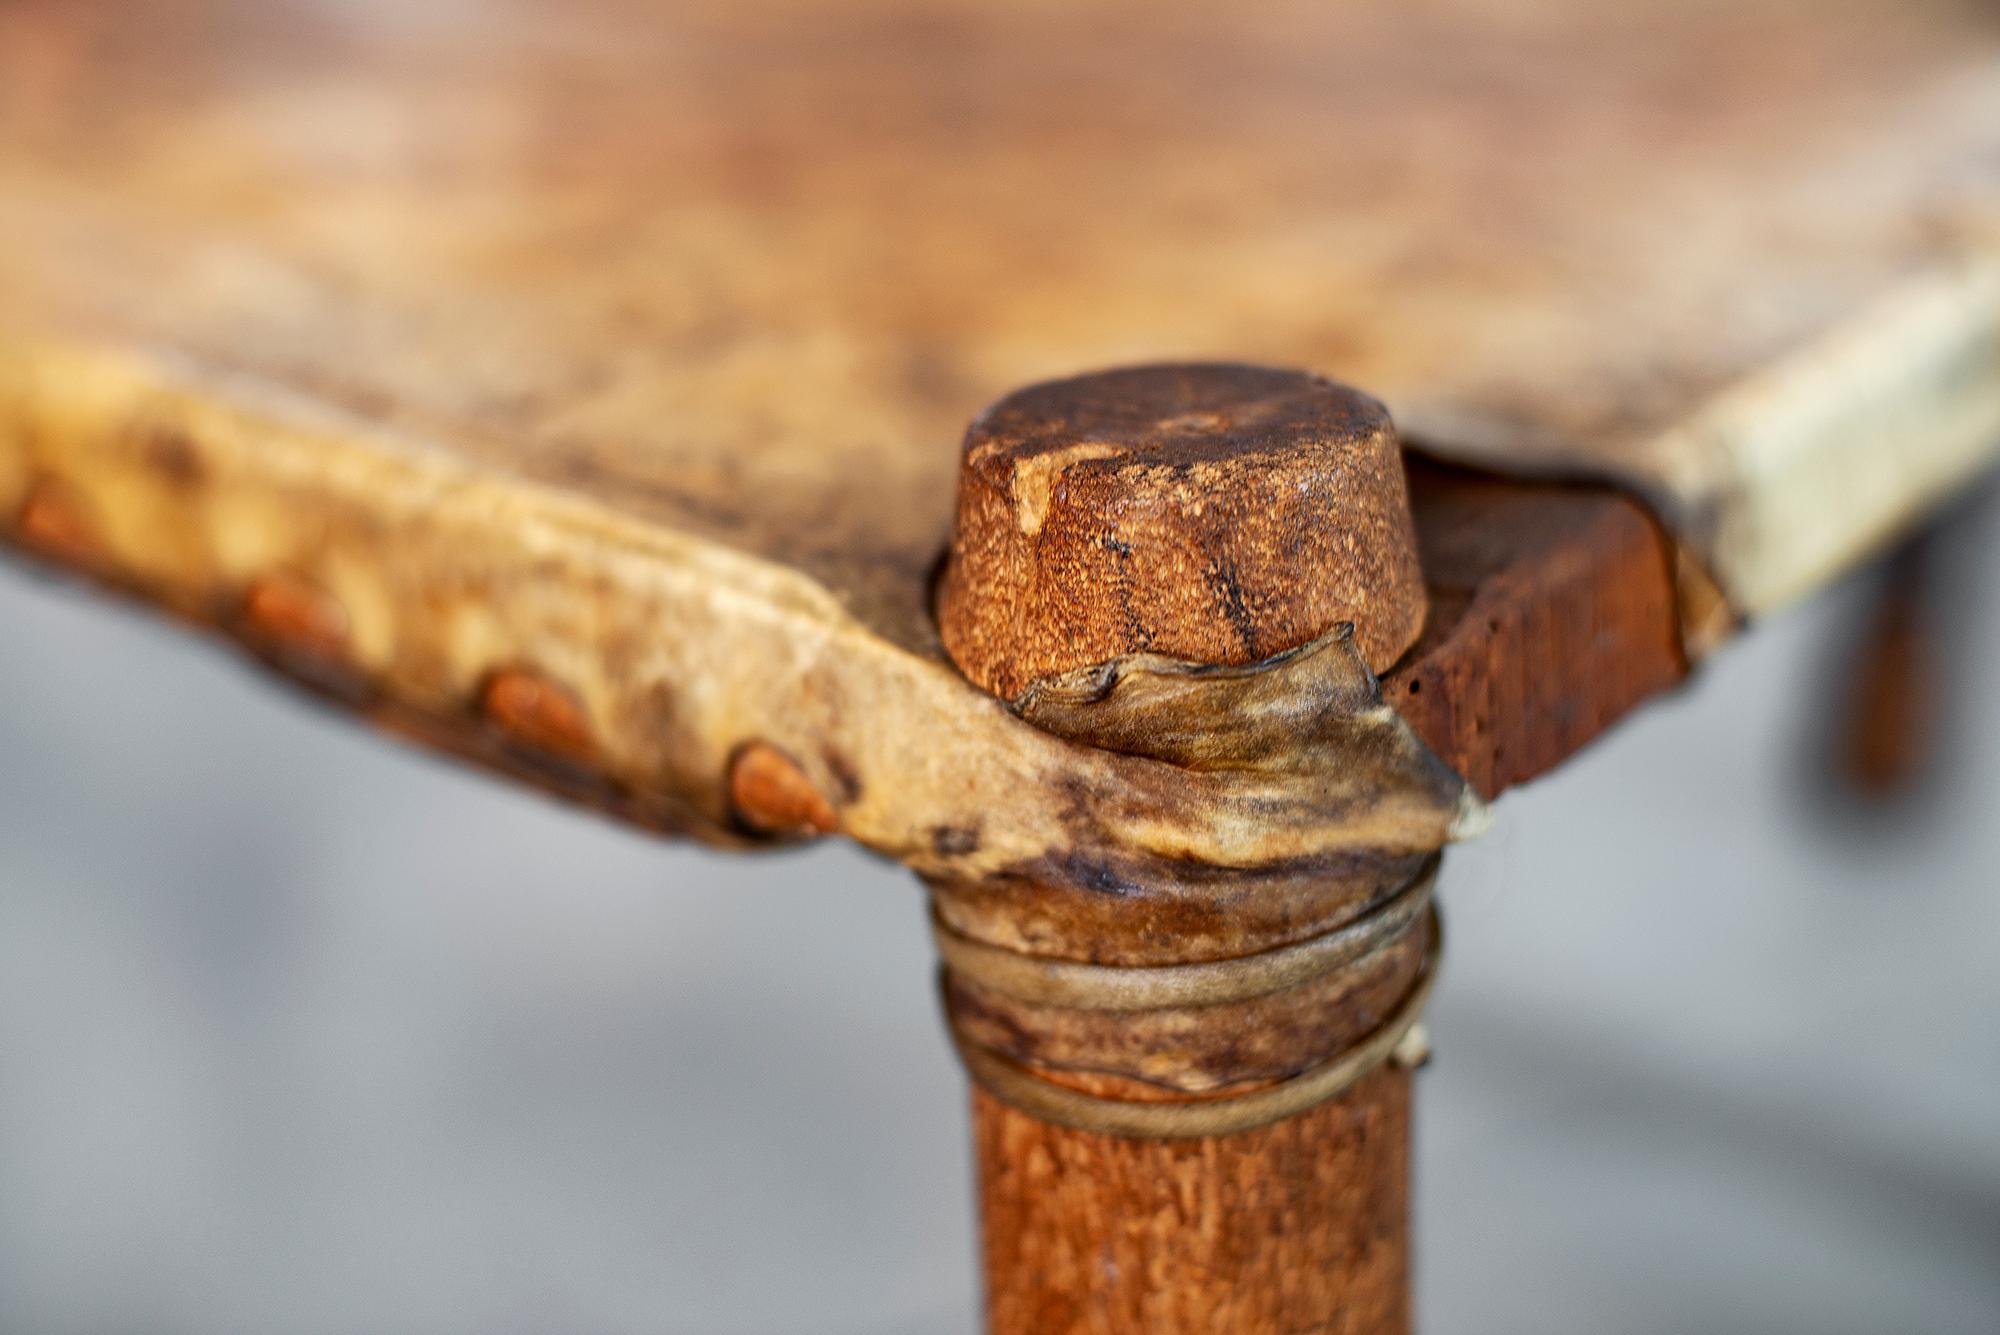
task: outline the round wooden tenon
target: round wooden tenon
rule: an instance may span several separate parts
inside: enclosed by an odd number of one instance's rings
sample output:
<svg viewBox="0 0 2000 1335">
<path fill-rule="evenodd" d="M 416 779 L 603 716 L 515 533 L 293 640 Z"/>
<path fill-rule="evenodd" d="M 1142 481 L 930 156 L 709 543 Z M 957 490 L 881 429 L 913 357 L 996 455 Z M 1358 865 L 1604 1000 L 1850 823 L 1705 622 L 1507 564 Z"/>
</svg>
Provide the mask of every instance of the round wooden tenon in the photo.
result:
<svg viewBox="0 0 2000 1335">
<path fill-rule="evenodd" d="M 939 623 L 946 649 L 968 677 L 990 691 L 1012 698 L 1036 678 L 1143 649 L 1201 662 L 1244 663 L 1299 645 L 1343 620 L 1355 623 L 1357 645 L 1372 668 L 1383 671 L 1417 640 L 1427 610 L 1399 445 L 1385 408 L 1366 394 L 1310 374 L 1230 363 L 1132 367 L 1035 385 L 1001 399 L 974 422 L 965 437 L 956 528 L 939 595 Z"/>
<path fill-rule="evenodd" d="M 1386 411 L 1368 396 L 1309 374 L 1236 365 L 1176 365 L 1119 370 L 1031 387 L 1003 399 L 972 425 L 965 442 L 957 529 L 939 597 L 940 634 L 959 667 L 984 689 L 1011 698 L 1036 678 L 1147 649 L 1203 662 L 1249 662 L 1304 642 L 1347 619 L 1371 668 L 1385 669 L 1417 639 L 1426 609 L 1400 452 Z M 995 1335 L 1266 1335 L 1307 1330 L 1399 1335 L 1409 1327 L 1407 1255 L 1409 1072 L 1389 1065 L 1344 1094 L 1281 1123 L 1211 1139 L 1151 1140 L 1107 1137 L 1043 1122 L 974 1089 L 989 1330 Z"/>
</svg>

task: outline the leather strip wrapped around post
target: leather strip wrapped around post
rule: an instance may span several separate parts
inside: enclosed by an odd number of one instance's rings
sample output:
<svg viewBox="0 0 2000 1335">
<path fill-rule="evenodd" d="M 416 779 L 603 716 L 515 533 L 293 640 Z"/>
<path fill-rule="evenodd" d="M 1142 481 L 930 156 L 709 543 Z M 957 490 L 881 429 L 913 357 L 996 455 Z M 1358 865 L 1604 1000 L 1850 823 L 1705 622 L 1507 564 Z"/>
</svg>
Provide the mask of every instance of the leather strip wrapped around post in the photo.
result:
<svg viewBox="0 0 2000 1335">
<path fill-rule="evenodd" d="M 1071 740 L 1173 763 L 1269 791 L 1268 812 L 1296 809 L 1279 792 L 1338 802 L 1353 843 L 1305 859 L 1283 854 L 1238 865 L 1153 866 L 1141 881 L 1042 874 L 932 883 L 934 924 L 951 1035 L 974 1079 L 997 1097 L 1042 1119 L 1111 1135 L 1164 1137 L 1220 1135 L 1279 1120 L 1341 1093 L 1394 1055 L 1415 1057 L 1440 942 L 1433 892 L 1440 844 L 1484 828 L 1485 808 L 1384 702 L 1345 625 L 1302 647 L 1244 667 L 1199 665 L 1145 653 L 1036 682 L 1012 706 L 1026 721 Z M 1190 900 L 1203 904 L 1202 932 L 1177 932 Z"/>
</svg>

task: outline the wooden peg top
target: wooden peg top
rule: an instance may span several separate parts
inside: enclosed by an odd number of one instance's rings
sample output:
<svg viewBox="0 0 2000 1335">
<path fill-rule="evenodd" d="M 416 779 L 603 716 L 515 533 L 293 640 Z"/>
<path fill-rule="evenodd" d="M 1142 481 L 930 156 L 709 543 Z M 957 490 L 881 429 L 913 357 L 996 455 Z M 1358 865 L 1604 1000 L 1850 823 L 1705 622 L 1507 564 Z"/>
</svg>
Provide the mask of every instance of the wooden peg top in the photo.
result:
<svg viewBox="0 0 2000 1335">
<path fill-rule="evenodd" d="M 1340 621 L 1353 621 L 1361 654 L 1379 673 L 1417 640 L 1427 605 L 1398 441 L 1385 408 L 1366 394 L 1310 374 L 1241 365 L 1196 363 L 1115 370 L 1032 386 L 1001 399 L 974 422 L 965 438 L 956 527 L 937 603 L 943 643 L 962 671 L 987 690 L 1011 698 L 1037 678 L 1144 649 L 1206 663 L 1245 663 L 1303 643 Z"/>
</svg>

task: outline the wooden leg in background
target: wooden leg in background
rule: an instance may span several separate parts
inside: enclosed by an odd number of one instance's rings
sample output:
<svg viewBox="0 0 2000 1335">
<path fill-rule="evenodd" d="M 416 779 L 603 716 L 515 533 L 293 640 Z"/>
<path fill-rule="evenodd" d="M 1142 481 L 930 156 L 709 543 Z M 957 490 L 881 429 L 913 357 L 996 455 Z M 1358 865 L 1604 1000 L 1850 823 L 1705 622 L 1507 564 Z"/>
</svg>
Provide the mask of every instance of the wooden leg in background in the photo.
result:
<svg viewBox="0 0 2000 1335">
<path fill-rule="evenodd" d="M 1389 1064 L 1343 1095 L 1284 1122 L 1228 1136 L 1187 1140 L 1144 1140 L 1103 1136 L 1043 1123 L 976 1089 L 972 1095 L 989 1329 L 993 1335 L 1187 1335 L 1316 1332 L 1343 1335 L 1390 1335 L 1410 1328 L 1408 1271 L 1410 1071 Z"/>
</svg>

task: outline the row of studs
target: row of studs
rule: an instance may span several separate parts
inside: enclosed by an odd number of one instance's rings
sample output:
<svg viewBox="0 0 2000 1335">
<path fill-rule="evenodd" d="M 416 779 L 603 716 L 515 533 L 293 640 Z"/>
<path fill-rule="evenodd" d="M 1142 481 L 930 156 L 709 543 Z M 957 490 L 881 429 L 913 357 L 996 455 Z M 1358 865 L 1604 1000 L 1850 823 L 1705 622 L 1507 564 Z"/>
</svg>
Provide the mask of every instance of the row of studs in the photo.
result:
<svg viewBox="0 0 2000 1335">
<path fill-rule="evenodd" d="M 736 819 L 751 832 L 776 838 L 810 838 L 836 831 L 839 819 L 830 802 L 790 755 L 764 740 L 750 740 L 734 749 L 725 782 Z M 535 670 L 510 665 L 488 674 L 475 699 L 478 714 L 516 743 L 569 761 L 591 762 L 598 749 L 585 711 L 572 691 Z M 310 662 L 335 665 L 347 656 L 347 617 L 330 595 L 293 574 L 278 572 L 252 579 L 240 604 L 245 633 Z M 32 487 L 18 514 L 17 529 L 24 546 L 54 560 L 87 571 L 107 572 L 109 561 L 82 509 L 58 482 L 44 481 Z"/>
</svg>

